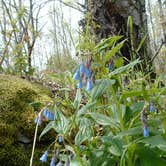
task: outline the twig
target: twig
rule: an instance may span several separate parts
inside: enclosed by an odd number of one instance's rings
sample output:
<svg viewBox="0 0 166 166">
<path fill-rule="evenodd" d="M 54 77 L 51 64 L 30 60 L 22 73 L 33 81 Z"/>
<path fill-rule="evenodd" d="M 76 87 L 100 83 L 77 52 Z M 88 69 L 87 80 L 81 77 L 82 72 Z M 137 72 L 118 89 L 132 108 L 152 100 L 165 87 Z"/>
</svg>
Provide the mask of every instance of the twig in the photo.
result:
<svg viewBox="0 0 166 166">
<path fill-rule="evenodd" d="M 166 44 L 166 41 L 162 41 L 162 42 L 158 49 L 152 58 L 149 62 L 150 63 L 152 63 L 157 56 L 160 52 L 160 51 L 164 44 Z"/>
</svg>

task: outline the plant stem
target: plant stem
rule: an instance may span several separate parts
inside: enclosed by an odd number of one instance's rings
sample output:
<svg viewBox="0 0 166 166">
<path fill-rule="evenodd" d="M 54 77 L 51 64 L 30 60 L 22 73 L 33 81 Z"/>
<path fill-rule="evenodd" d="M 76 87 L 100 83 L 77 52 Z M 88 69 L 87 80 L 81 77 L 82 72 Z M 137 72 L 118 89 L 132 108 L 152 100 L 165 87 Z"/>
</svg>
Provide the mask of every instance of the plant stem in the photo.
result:
<svg viewBox="0 0 166 166">
<path fill-rule="evenodd" d="M 38 128 L 38 124 L 37 122 L 36 126 L 34 138 L 32 152 L 30 162 L 30 166 L 32 166 L 33 162 L 34 153 L 36 142 L 37 134 Z"/>
</svg>

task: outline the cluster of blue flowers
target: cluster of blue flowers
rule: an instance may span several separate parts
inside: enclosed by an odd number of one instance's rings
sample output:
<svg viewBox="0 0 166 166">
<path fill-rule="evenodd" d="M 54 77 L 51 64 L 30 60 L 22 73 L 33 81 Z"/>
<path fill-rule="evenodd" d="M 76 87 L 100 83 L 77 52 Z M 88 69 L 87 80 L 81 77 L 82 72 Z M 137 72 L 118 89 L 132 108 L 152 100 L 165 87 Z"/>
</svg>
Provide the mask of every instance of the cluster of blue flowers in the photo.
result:
<svg viewBox="0 0 166 166">
<path fill-rule="evenodd" d="M 44 117 L 49 120 L 52 121 L 54 120 L 54 113 L 53 113 L 49 110 L 47 109 L 49 108 L 45 108 L 42 113 L 35 118 L 35 123 L 36 123 L 40 126 L 42 123 L 43 116 Z"/>
<path fill-rule="evenodd" d="M 57 164 L 56 161 L 55 157 L 52 157 L 50 164 L 50 166 L 62 166 L 62 162 L 60 160 Z M 48 155 L 48 151 L 45 151 L 41 157 L 40 156 L 40 161 L 43 163 L 47 162 Z"/>
<path fill-rule="evenodd" d="M 73 76 L 74 81 L 75 80 L 78 80 L 77 87 L 78 88 L 80 89 L 83 88 L 83 81 L 85 82 L 86 88 L 85 87 L 86 91 L 90 91 L 93 87 L 92 74 L 92 72 L 90 68 L 90 63 L 86 62 L 88 63 L 83 64 L 85 63 L 80 64 L 79 68 L 77 69 Z"/>
<path fill-rule="evenodd" d="M 52 158 L 50 162 L 50 166 L 62 166 L 63 165 L 61 161 L 58 161 L 59 151 L 57 150 Z M 43 163 L 47 162 L 48 155 L 48 151 L 45 151 L 41 157 L 40 156 L 40 161 Z M 62 136 L 58 136 L 58 143 L 61 144 L 64 142 L 63 137 Z M 67 158 L 66 163 L 69 162 Z"/>
</svg>

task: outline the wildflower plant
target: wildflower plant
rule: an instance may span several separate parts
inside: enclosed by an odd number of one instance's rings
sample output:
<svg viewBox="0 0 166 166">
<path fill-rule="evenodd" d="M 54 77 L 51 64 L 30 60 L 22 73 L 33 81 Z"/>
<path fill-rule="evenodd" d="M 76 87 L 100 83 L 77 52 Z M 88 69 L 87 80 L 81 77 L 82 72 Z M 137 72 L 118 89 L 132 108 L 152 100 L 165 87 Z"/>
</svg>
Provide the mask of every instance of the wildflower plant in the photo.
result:
<svg viewBox="0 0 166 166">
<path fill-rule="evenodd" d="M 111 62 L 113 66 L 111 68 L 106 65 L 112 59 L 114 60 L 115 55 L 120 54 L 120 50 L 123 46 L 126 40 L 122 40 L 122 36 L 114 36 L 107 39 L 104 39 L 93 48 L 93 60 L 89 64 L 88 58 L 84 59 L 70 78 L 59 92 L 66 91 L 62 101 L 55 100 L 54 108 L 50 111 L 54 114 L 54 119 L 50 121 L 40 135 L 40 139 L 52 129 L 55 131 L 55 140 L 47 149 L 47 151 L 55 151 L 55 154 L 50 153 L 51 159 L 51 166 L 58 163 L 67 165 L 88 166 L 108 166 L 112 165 L 125 166 L 136 166 L 138 165 L 149 166 L 155 165 L 166 166 L 166 136 L 165 138 L 166 124 L 165 120 L 166 114 L 164 104 L 161 100 L 166 92 L 166 87 L 158 87 L 158 79 L 156 82 L 152 83 L 148 81 L 149 75 L 145 75 L 137 70 L 136 66 L 141 62 L 139 59 L 135 59 L 128 64 L 119 66 L 119 64 Z M 155 101 L 155 106 L 158 106 L 159 112 L 154 112 L 152 108 L 151 101 Z M 69 94 L 71 89 L 74 95 L 69 99 Z M 70 90 L 67 88 L 69 83 L 73 83 Z M 124 78 L 126 79 L 127 76 L 128 81 L 124 83 Z M 122 42 L 117 43 L 120 39 Z M 56 162 L 53 161 L 56 157 Z M 71 80 L 73 78 L 74 84 Z"/>
</svg>

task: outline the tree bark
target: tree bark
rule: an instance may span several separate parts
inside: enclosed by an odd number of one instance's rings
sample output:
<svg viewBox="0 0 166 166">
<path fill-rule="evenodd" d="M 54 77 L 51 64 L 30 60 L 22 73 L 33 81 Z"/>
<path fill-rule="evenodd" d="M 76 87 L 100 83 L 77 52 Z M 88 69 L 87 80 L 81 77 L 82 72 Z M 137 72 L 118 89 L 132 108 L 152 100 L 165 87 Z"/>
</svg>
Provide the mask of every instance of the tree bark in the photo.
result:
<svg viewBox="0 0 166 166">
<path fill-rule="evenodd" d="M 166 73 L 166 4 L 165 0 L 146 0 L 146 4 L 147 22 L 149 35 L 151 52 L 152 52 L 151 56 L 152 62 L 154 61 L 155 68 L 157 73 Z"/>
<path fill-rule="evenodd" d="M 117 1 L 109 0 L 86 0 L 85 3 L 86 8 L 87 6 L 87 11 L 91 13 L 93 21 L 98 25 L 93 29 L 93 33 L 97 36 L 97 40 L 100 41 L 101 39 L 116 35 L 123 35 L 125 39 L 126 38 L 130 38 L 130 37 L 127 31 L 127 24 L 128 16 L 132 16 L 133 20 L 133 26 L 135 42 L 135 45 L 138 45 L 140 39 L 144 37 L 142 34 L 145 34 L 142 30 L 144 26 L 145 28 L 146 22 L 144 17 L 145 11 L 143 7 L 145 5 L 139 1 L 133 0 L 115 0 Z M 122 54 L 128 59 L 131 59 L 131 56 L 128 50 L 130 49 L 130 43 L 127 47 L 122 50 Z M 86 20 L 83 22 L 82 20 L 82 26 L 85 22 L 86 25 Z"/>
</svg>

